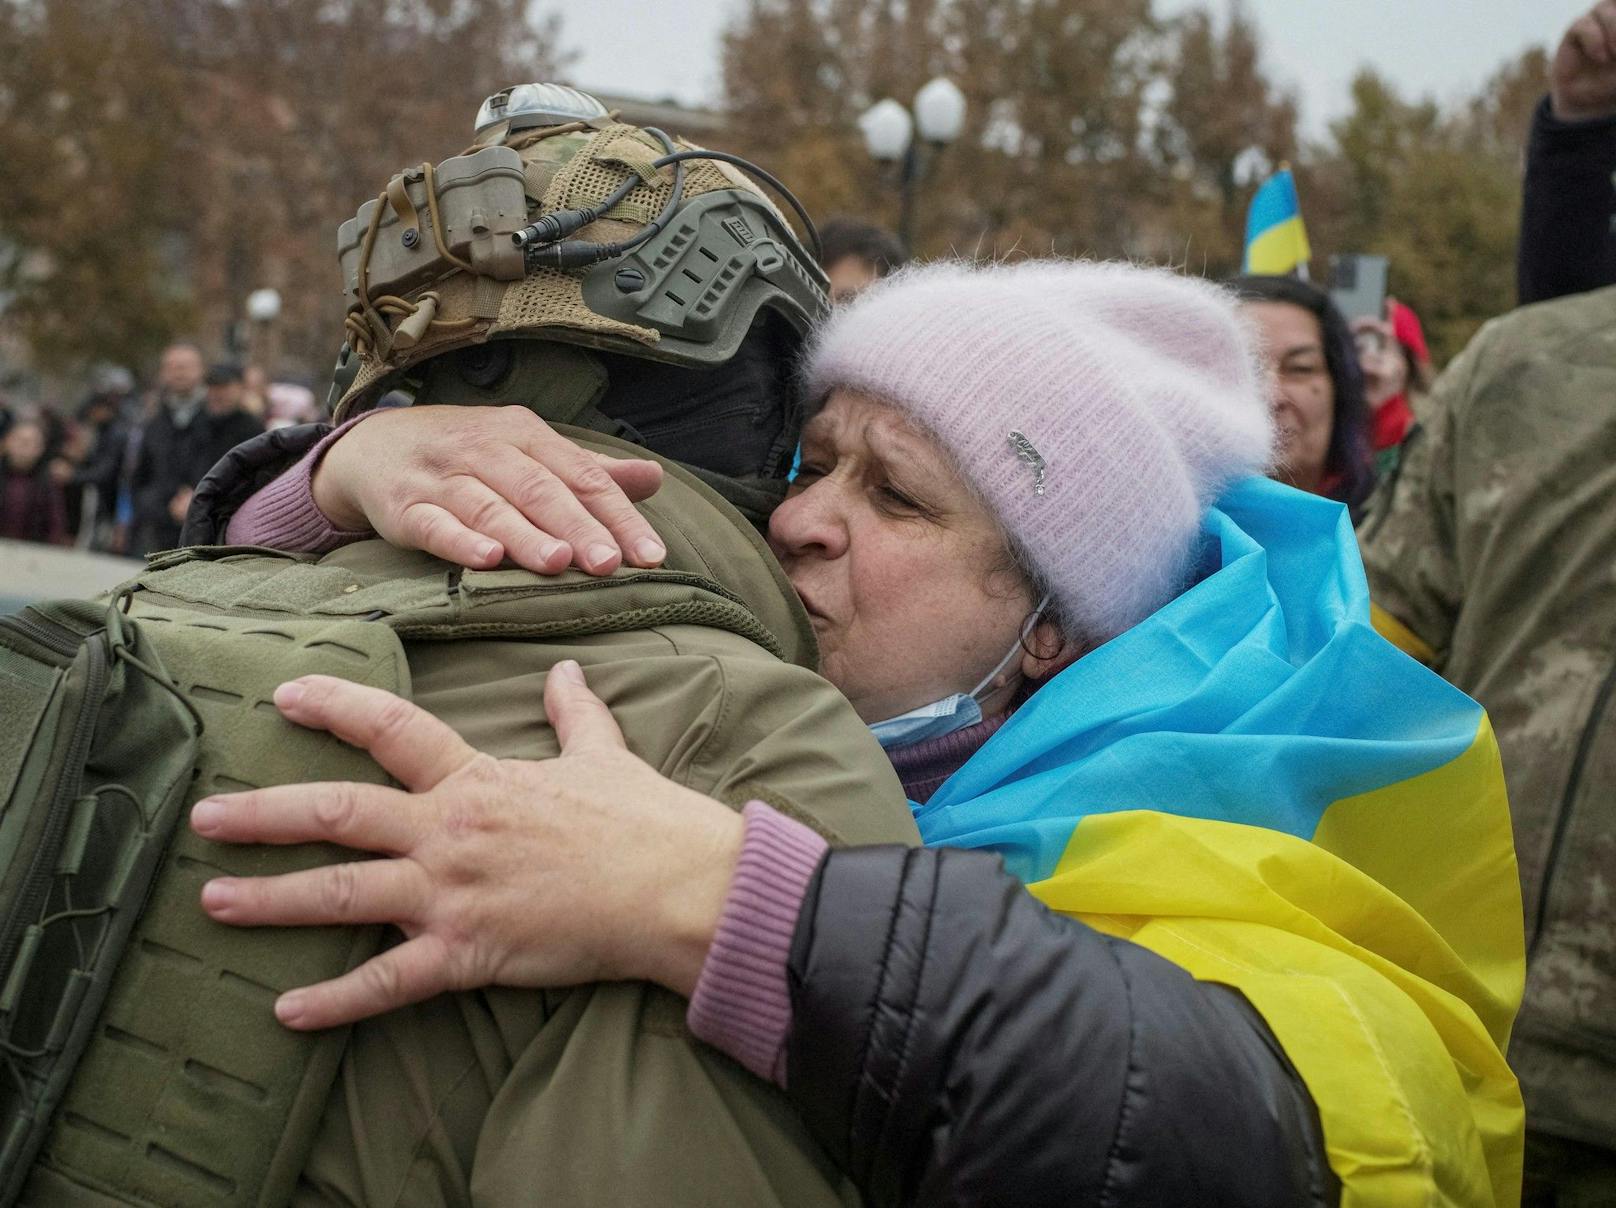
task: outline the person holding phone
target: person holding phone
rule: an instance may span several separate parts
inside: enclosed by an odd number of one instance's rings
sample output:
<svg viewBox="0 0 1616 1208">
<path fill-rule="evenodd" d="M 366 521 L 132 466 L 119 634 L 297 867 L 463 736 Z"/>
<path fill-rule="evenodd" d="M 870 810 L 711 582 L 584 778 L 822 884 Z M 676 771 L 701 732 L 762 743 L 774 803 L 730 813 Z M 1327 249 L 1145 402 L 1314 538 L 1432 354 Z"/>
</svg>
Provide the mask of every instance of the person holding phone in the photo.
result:
<svg viewBox="0 0 1616 1208">
<path fill-rule="evenodd" d="M 1412 308 L 1395 298 L 1386 299 L 1383 317 L 1371 315 L 1354 319 L 1351 324 L 1370 413 L 1370 439 L 1379 475 L 1385 477 L 1395 468 L 1402 447 L 1419 426 L 1414 400 L 1429 391 L 1431 379 L 1431 359 L 1422 324 Z"/>
<path fill-rule="evenodd" d="M 1378 477 L 1385 478 L 1395 469 L 1402 445 L 1418 426 L 1410 395 L 1430 389 L 1430 357 L 1420 320 L 1410 307 L 1387 294 L 1388 257 L 1370 254 L 1344 254 L 1331 258 L 1332 284 L 1328 297 L 1349 323 L 1356 347 L 1369 413 L 1370 441 Z"/>
</svg>

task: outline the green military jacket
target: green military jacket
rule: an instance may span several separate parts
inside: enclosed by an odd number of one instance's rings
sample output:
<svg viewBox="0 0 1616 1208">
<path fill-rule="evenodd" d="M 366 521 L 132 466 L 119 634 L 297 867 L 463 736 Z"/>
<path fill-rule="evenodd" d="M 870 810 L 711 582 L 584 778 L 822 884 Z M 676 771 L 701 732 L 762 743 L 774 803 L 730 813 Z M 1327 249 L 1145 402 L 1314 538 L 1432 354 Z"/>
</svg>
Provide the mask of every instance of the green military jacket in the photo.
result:
<svg viewBox="0 0 1616 1208">
<path fill-rule="evenodd" d="M 1616 288 L 1520 309 L 1488 324 L 1442 377 L 1426 412 L 1426 427 L 1360 533 L 1373 598 L 1425 645 L 1435 669 L 1486 707 L 1498 736 L 1511 802 L 1526 916 L 1529 979 L 1509 1054 L 1526 1096 L 1529 1128 L 1604 1146 L 1616 1146 L 1616 702 L 1616 322 Z"/>
<path fill-rule="evenodd" d="M 24 1198 L 30 1204 L 146 1203 L 169 1206 L 280 1202 L 386 1204 L 820 1204 L 857 1202 L 856 1191 L 829 1163 L 779 1093 L 688 1034 L 682 999 L 645 983 L 612 983 L 554 992 L 498 990 L 450 995 L 361 1024 L 311 1057 L 270 1015 L 275 992 L 352 963 L 370 949 L 336 929 L 245 931 L 219 927 L 202 915 L 195 895 L 208 875 L 282 871 L 294 857 L 281 850 L 213 846 L 182 828 L 103 1011 L 104 1027 L 76 1074 Z M 490 755 L 534 759 L 558 754 L 541 702 L 544 675 L 561 658 L 578 659 L 637 754 L 675 780 L 734 805 L 761 798 L 841 844 L 918 841 L 904 794 L 883 753 L 843 697 L 813 671 L 818 653 L 808 618 L 759 535 L 710 489 L 676 467 L 644 509 L 669 549 L 663 569 L 541 578 L 520 570 L 468 571 L 372 540 L 317 558 L 238 548 L 181 551 L 159 558 L 140 579 L 131 606 L 208 725 L 193 801 L 208 792 L 329 775 L 321 753 L 341 744 L 284 722 L 268 702 L 275 683 L 323 664 L 324 670 L 399 688 Z M 266 1137 L 253 1112 L 286 1102 L 289 1126 Z M 175 633 L 201 630 L 213 653 L 198 657 Z M 627 450 L 612 440 L 574 432 L 590 448 Z"/>
</svg>

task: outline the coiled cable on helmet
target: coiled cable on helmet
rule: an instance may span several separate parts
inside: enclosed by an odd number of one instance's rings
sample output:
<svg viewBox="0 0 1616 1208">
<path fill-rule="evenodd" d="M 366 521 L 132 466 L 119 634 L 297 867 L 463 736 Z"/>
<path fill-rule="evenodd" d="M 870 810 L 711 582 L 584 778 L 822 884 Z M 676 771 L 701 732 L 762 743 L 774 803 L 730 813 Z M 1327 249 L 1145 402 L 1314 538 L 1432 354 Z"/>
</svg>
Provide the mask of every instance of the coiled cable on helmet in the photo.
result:
<svg viewBox="0 0 1616 1208">
<path fill-rule="evenodd" d="M 511 241 L 519 247 L 526 248 L 545 245 L 563 240 L 585 226 L 597 220 L 621 202 L 641 183 L 638 177 L 632 177 L 625 181 L 609 196 L 594 206 L 553 211 L 543 215 L 533 223 L 511 235 Z"/>
<path fill-rule="evenodd" d="M 823 256 L 818 230 L 800 201 L 778 178 L 743 157 L 724 152 L 699 149 L 676 151 L 670 139 L 659 129 L 645 128 L 662 142 L 668 153 L 651 164 L 655 169 L 676 165 L 675 187 L 660 215 L 626 240 L 605 244 L 566 238 L 616 206 L 641 181 L 635 176 L 626 181 L 606 199 L 591 207 L 552 212 L 511 237 L 524 250 L 526 271 L 531 274 L 537 268 L 577 269 L 619 257 L 658 234 L 667 224 L 682 199 L 684 163 L 694 160 L 722 161 L 736 165 L 760 179 L 787 202 L 803 226 L 816 260 Z"/>
<path fill-rule="evenodd" d="M 646 127 L 645 132 L 659 140 L 667 154 L 652 165 L 656 169 L 674 162 L 677 166 L 672 190 L 660 213 L 628 239 L 616 243 L 602 244 L 566 238 L 608 213 L 642 182 L 637 175 L 632 175 L 606 198 L 592 206 L 550 212 L 512 236 L 512 241 L 523 248 L 526 272 L 531 273 L 537 268 L 579 268 L 621 255 L 649 239 L 663 229 L 682 203 L 685 180 L 685 169 L 669 136 L 658 128 Z"/>
<path fill-rule="evenodd" d="M 823 250 L 817 228 L 801 203 L 786 185 L 777 178 L 751 161 L 730 153 L 701 149 L 693 149 L 670 154 L 654 162 L 653 167 L 659 168 L 672 163 L 680 163 L 692 160 L 710 160 L 726 162 L 739 167 L 757 177 L 788 203 L 803 227 L 816 261 L 822 259 Z"/>
</svg>

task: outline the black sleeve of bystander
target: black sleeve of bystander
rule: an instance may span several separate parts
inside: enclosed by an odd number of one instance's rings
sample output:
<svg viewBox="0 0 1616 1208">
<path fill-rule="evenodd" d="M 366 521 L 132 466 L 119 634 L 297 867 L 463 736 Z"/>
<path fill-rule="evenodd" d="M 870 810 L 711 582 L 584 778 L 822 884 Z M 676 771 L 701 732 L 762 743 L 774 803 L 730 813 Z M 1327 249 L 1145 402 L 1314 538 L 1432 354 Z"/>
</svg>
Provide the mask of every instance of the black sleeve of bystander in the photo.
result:
<svg viewBox="0 0 1616 1208">
<path fill-rule="evenodd" d="M 1567 122 L 1554 117 L 1546 96 L 1535 111 L 1528 148 L 1517 264 L 1518 300 L 1522 306 L 1616 284 L 1616 117 Z"/>
<path fill-rule="evenodd" d="M 789 968 L 794 1020 L 787 1050 L 787 1092 L 816 1135 L 874 1205 L 1237 1205 L 1254 1208 L 1337 1204 L 1340 1186 L 1328 1166 L 1313 1100 L 1260 1017 L 1237 991 L 1200 981 L 1142 947 L 1103 934 L 1044 908 L 990 854 L 948 849 L 864 848 L 833 851 L 821 864 L 799 917 Z"/>
</svg>

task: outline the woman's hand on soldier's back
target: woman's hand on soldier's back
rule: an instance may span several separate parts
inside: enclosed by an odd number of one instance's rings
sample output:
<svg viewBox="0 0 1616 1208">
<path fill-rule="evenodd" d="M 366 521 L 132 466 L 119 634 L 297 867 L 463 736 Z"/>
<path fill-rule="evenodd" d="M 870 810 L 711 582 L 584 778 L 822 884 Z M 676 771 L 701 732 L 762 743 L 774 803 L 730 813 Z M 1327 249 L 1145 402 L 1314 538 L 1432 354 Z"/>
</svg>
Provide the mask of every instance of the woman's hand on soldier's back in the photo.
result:
<svg viewBox="0 0 1616 1208">
<path fill-rule="evenodd" d="M 288 719 L 367 750 L 404 788 L 347 783 L 284 785 L 207 799 L 193 807 L 191 825 L 203 838 L 232 843 L 335 843 L 381 856 L 272 877 L 213 878 L 203 888 L 202 906 L 216 921 L 249 927 L 394 923 L 406 939 L 339 978 L 288 992 L 277 1001 L 277 1015 L 288 1027 L 311 1029 L 347 1023 L 444 992 L 493 985 L 525 987 L 569 986 L 596 980 L 647 979 L 689 996 L 716 930 L 744 834 L 738 812 L 664 777 L 631 753 L 607 706 L 589 690 L 576 663 L 560 663 L 546 677 L 544 705 L 561 747 L 559 758 L 537 761 L 492 758 L 471 748 L 443 722 L 390 693 L 321 675 L 282 684 L 275 702 Z"/>
<path fill-rule="evenodd" d="M 572 565 L 593 574 L 610 574 L 622 563 L 644 567 L 659 565 L 666 553 L 652 526 L 632 505 L 660 489 L 663 467 L 651 460 L 613 458 L 582 449 L 524 407 L 421 406 L 381 412 L 346 431 L 327 450 L 312 478 L 313 500 L 335 527 L 352 531 L 368 528 L 395 545 L 420 549 L 472 569 L 492 569 L 506 560 L 538 573 L 557 574 Z"/>
</svg>

